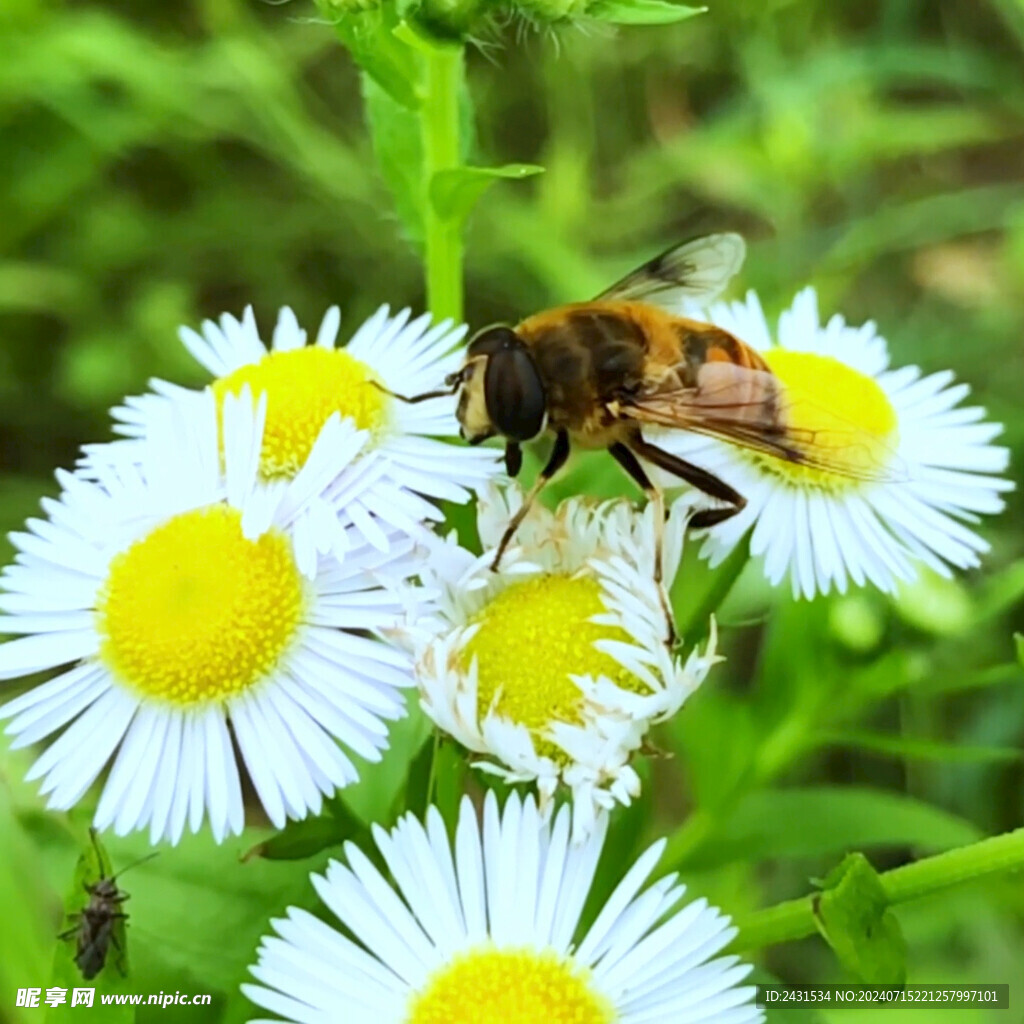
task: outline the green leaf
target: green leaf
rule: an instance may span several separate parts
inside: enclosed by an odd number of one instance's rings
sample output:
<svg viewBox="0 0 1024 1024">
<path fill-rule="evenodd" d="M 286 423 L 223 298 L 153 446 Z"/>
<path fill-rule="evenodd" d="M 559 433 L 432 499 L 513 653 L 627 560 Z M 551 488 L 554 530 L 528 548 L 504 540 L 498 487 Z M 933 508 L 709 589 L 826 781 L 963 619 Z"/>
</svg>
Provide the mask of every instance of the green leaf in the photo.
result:
<svg viewBox="0 0 1024 1024">
<path fill-rule="evenodd" d="M 349 12 L 334 21 L 334 29 L 361 69 L 397 104 L 413 111 L 420 105 L 420 85 L 422 78 L 422 68 L 419 54 L 400 37 L 401 24 L 385 6 L 368 12 Z"/>
<path fill-rule="evenodd" d="M 389 731 L 389 746 L 378 763 L 371 763 L 356 757 L 352 758 L 360 774 L 358 781 L 339 792 L 339 800 L 359 819 L 368 824 L 374 823 L 389 825 L 397 815 L 406 809 L 405 794 L 415 784 L 410 779 L 410 774 L 424 745 L 432 739 L 433 725 L 420 708 L 417 697 L 411 696 L 407 698 L 408 716 L 391 724 Z"/>
<path fill-rule="evenodd" d="M 423 743 L 415 757 L 409 764 L 408 781 L 403 797 L 404 809 L 409 811 L 419 818 L 424 817 L 430 798 L 431 779 L 435 757 L 441 749 L 441 733 L 435 730 L 430 740 Z"/>
<path fill-rule="evenodd" d="M 14 993 L 18 987 L 39 987 L 45 979 L 56 933 L 55 921 L 49 912 L 52 898 L 33 847 L 13 811 L 9 781 L 6 776 L 0 784 L 0 906 L 3 916 L 0 944 L 0 988 L 8 1002 L 3 1012 L 13 1024 L 40 1019 L 38 1009 L 14 1007 Z M 2 764 L 5 777 L 8 765 Z"/>
<path fill-rule="evenodd" d="M 1024 668 L 1024 634 L 1019 633 L 1015 633 L 1014 637 L 1017 659 L 1019 664 Z"/>
<path fill-rule="evenodd" d="M 911 760 L 951 762 L 1010 762 L 1024 759 L 1024 752 L 1013 747 L 975 746 L 912 737 L 894 736 L 862 730 L 842 730 L 826 733 L 816 738 L 821 745 L 852 747 Z"/>
<path fill-rule="evenodd" d="M 299 821 L 289 821 L 284 829 L 249 849 L 243 856 L 243 862 L 255 858 L 264 858 L 270 860 L 295 860 L 309 858 L 328 848 L 338 846 L 347 840 L 366 839 L 369 831 L 337 798 L 329 802 L 329 813 Z"/>
<path fill-rule="evenodd" d="M 617 24 L 628 25 L 648 25 L 667 24 L 681 21 L 706 12 L 707 7 L 692 7 L 666 2 L 662 0 L 602 0 L 586 10 L 588 17 Z"/>
<path fill-rule="evenodd" d="M 908 796 L 861 787 L 811 787 L 752 792 L 742 799 L 719 832 L 685 860 L 689 868 L 712 867 L 732 861 L 815 856 L 846 851 L 854 847 L 910 845 L 939 850 L 975 842 L 982 834 L 971 822 Z"/>
<path fill-rule="evenodd" d="M 904 983 L 906 976 L 906 945 L 897 919 L 890 909 L 879 877 L 862 853 L 854 853 L 847 856 L 825 881 L 823 890 L 814 902 L 815 920 L 819 930 L 846 969 L 861 981 L 869 984 L 896 985 Z"/>
<path fill-rule="evenodd" d="M 362 79 L 364 101 L 377 165 L 393 196 L 397 213 L 409 239 L 415 243 L 421 243 L 424 235 L 426 192 L 422 179 L 424 159 L 419 119 L 415 112 L 398 101 L 369 74 L 363 74 Z"/>
<path fill-rule="evenodd" d="M 443 738 L 437 750 L 434 767 L 434 790 L 433 801 L 439 809 L 445 821 L 454 823 L 457 819 L 459 806 L 466 789 L 466 779 L 468 772 L 467 757 L 457 743 L 452 740 Z"/>
<path fill-rule="evenodd" d="M 430 199 L 437 214 L 444 220 L 460 225 L 464 222 L 483 193 L 495 182 L 501 179 L 520 180 L 543 172 L 544 168 L 537 165 L 527 164 L 510 164 L 495 168 L 465 167 L 440 171 L 433 176 L 429 189 Z"/>
</svg>

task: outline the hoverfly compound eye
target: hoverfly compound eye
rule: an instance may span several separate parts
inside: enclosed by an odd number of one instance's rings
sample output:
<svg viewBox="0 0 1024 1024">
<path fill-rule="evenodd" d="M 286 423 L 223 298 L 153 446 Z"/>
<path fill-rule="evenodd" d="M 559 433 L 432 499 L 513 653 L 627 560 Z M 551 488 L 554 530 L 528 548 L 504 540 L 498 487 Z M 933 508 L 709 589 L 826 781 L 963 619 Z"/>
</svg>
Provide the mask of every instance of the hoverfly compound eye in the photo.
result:
<svg viewBox="0 0 1024 1024">
<path fill-rule="evenodd" d="M 547 401 L 546 391 L 535 362 L 527 346 L 508 328 L 503 343 L 488 353 L 484 382 L 485 401 L 488 415 L 499 432 L 508 439 L 518 442 L 527 441 L 537 436 L 544 429 Z"/>
<path fill-rule="evenodd" d="M 500 324 L 485 328 L 478 332 L 467 347 L 467 359 L 483 356 L 489 356 L 506 348 L 523 344 L 512 328 Z"/>
</svg>

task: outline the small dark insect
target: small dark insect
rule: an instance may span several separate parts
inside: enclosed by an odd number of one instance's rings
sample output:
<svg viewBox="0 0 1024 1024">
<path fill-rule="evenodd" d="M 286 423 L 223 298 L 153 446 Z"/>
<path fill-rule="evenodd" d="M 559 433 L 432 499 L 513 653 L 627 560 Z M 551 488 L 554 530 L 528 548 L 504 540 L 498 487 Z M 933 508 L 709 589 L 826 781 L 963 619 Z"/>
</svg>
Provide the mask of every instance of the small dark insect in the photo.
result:
<svg viewBox="0 0 1024 1024">
<path fill-rule="evenodd" d="M 104 968 L 111 944 L 120 954 L 123 950 L 115 934 L 116 922 L 128 919 L 121 907 L 130 895 L 119 890 L 116 883 L 118 875 L 105 876 L 104 871 L 105 854 L 99 844 L 95 828 L 90 828 L 89 833 L 96 855 L 100 876 L 98 881 L 82 883 L 89 896 L 89 901 L 80 913 L 72 915 L 73 927 L 58 935 L 60 939 L 76 938 L 75 962 L 85 980 L 92 979 Z M 130 865 L 120 874 L 154 857 L 153 853 Z"/>
</svg>

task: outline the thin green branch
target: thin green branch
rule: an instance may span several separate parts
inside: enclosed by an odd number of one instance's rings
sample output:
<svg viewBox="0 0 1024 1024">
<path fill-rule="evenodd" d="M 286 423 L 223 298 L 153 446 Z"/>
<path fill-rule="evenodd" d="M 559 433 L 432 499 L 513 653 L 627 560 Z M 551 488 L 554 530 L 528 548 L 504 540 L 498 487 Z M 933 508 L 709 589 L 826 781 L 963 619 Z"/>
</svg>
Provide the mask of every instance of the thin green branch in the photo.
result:
<svg viewBox="0 0 1024 1024">
<path fill-rule="evenodd" d="M 430 186 L 437 172 L 458 168 L 461 162 L 460 129 L 460 100 L 464 71 L 464 55 L 461 48 L 453 46 L 431 47 L 426 54 L 425 94 L 420 112 L 424 160 L 424 173 L 427 192 L 425 232 L 425 268 L 428 305 L 436 321 L 447 317 L 460 322 L 463 314 L 463 247 L 460 223 L 439 216 L 430 194 Z"/>
<path fill-rule="evenodd" d="M 879 876 L 889 903 L 894 905 L 937 893 L 961 883 L 1004 872 L 1024 869 L 1024 827 L 1020 829 L 935 855 L 884 873 Z M 739 933 L 733 944 L 737 950 L 753 950 L 805 937 L 816 932 L 812 894 L 767 908 L 736 920 Z"/>
<path fill-rule="evenodd" d="M 716 613 L 732 589 L 749 560 L 749 532 L 714 572 L 707 590 L 693 608 L 682 614 L 677 614 L 676 628 L 681 640 L 681 649 L 689 649 L 706 637 L 711 616 Z"/>
</svg>

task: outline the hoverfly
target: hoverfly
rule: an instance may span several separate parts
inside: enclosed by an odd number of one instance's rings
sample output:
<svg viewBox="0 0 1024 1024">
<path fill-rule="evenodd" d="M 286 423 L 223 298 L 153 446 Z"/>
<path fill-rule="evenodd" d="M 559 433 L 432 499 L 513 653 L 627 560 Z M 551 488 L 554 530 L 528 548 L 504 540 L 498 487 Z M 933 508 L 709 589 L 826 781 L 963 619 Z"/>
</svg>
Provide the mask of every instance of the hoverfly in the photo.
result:
<svg viewBox="0 0 1024 1024">
<path fill-rule="evenodd" d="M 564 466 L 572 446 L 606 449 L 656 506 L 656 578 L 660 585 L 664 498 L 643 467 L 645 461 L 683 480 L 716 501 L 716 506 L 694 512 L 688 524 L 696 529 L 714 526 L 741 511 L 747 502 L 732 486 L 709 472 L 658 446 L 645 436 L 643 427 L 680 429 L 708 435 L 781 460 L 844 475 L 851 475 L 850 462 L 832 458 L 832 449 L 815 441 L 814 432 L 790 425 L 785 388 L 756 350 L 724 329 L 683 315 L 689 302 L 706 304 L 718 296 L 743 263 L 746 247 L 738 233 L 717 233 L 683 242 L 658 255 L 590 301 L 559 306 L 527 317 L 515 326 L 499 324 L 482 329 L 469 342 L 462 367 L 445 380 L 446 389 L 402 400 L 415 401 L 458 393 L 457 415 L 463 438 L 473 445 L 495 436 L 504 437 L 506 471 L 516 477 L 522 462 L 521 446 L 549 432 L 555 436 L 551 455 L 504 533 L 493 560 L 494 569 L 540 490 Z"/>
</svg>

